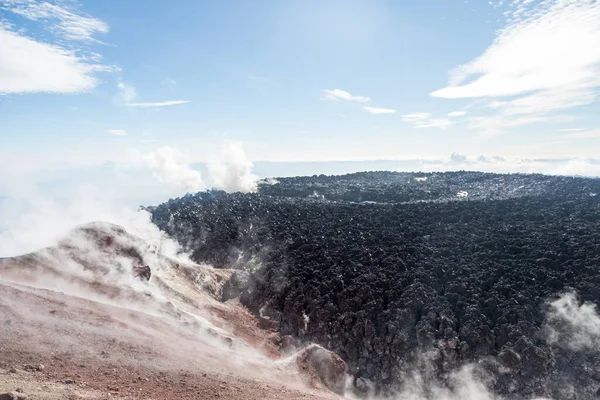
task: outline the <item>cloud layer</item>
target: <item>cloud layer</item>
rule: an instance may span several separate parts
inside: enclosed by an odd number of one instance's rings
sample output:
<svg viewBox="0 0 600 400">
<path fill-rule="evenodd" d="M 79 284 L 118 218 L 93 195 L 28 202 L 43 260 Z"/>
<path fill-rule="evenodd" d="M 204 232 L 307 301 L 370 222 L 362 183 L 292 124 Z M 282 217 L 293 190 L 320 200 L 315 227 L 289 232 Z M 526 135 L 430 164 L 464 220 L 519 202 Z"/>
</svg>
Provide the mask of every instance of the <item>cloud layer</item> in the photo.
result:
<svg viewBox="0 0 600 400">
<path fill-rule="evenodd" d="M 505 14 L 508 18 L 508 25 L 499 31 L 493 43 L 478 57 L 452 71 L 449 85 L 430 94 L 434 97 L 453 99 L 478 98 L 488 99 L 499 98 L 487 103 L 487 107 L 495 113 L 487 120 L 474 121 L 473 128 L 484 131 L 496 133 L 508 128 L 538 122 L 550 121 L 548 114 L 567 110 L 595 102 L 600 84 L 600 3 L 592 0 L 571 0 L 523 1 L 515 0 Z"/>
<path fill-rule="evenodd" d="M 61 40 L 41 41 L 33 37 L 27 36 L 0 21 L 0 94 L 47 92 L 52 93 L 79 93 L 93 89 L 98 83 L 94 73 L 102 71 L 112 71 L 116 68 L 101 64 L 98 60 L 102 57 L 96 53 L 89 53 L 74 42 L 98 42 L 92 36 L 98 33 L 106 33 L 109 29 L 108 25 L 99 19 L 83 15 L 74 8 L 69 9 L 47 2 L 34 1 L 0 0 L 0 10 L 16 14 L 33 21 L 38 21 L 53 35 Z"/>
<path fill-rule="evenodd" d="M 48 28 L 67 40 L 76 40 L 92 42 L 97 41 L 93 36 L 98 33 L 108 33 L 109 27 L 105 22 L 98 19 L 61 6 L 43 1 L 33 1 L 3 0 L 0 5 L 14 13 L 31 20 L 44 22 Z"/>
<path fill-rule="evenodd" d="M 600 138 L 600 129 L 596 129 L 592 130 L 584 130 L 576 131 L 569 133 L 565 135 L 564 136 L 571 139 L 585 139 Z"/>
<path fill-rule="evenodd" d="M 189 103 L 192 102 L 189 100 L 167 100 L 169 101 L 155 102 L 144 102 L 128 103 L 124 104 L 129 107 L 139 107 L 143 108 L 156 107 L 161 107 L 177 105 Z"/>
<path fill-rule="evenodd" d="M 104 131 L 106 133 L 117 136 L 126 136 L 127 134 L 128 133 L 124 130 L 120 129 L 109 129 Z"/>
<path fill-rule="evenodd" d="M 139 97 L 137 92 L 134 86 L 123 82 L 119 81 L 117 85 L 118 92 L 113 101 L 118 105 L 130 107 L 145 108 L 151 108 L 164 107 L 190 103 L 190 100 L 171 100 L 155 102 L 142 102 L 136 101 Z"/>
<path fill-rule="evenodd" d="M 363 109 L 371 114 L 377 115 L 382 114 L 392 114 L 396 113 L 396 110 L 388 108 L 382 108 L 367 106 L 363 106 Z"/>
<path fill-rule="evenodd" d="M 402 116 L 403 121 L 409 123 L 413 124 L 414 127 L 419 129 L 426 128 L 438 128 L 443 130 L 447 129 L 454 124 L 454 123 L 447 118 L 433 118 L 431 114 L 422 112 L 418 113 L 406 114 Z"/>
<path fill-rule="evenodd" d="M 324 93 L 323 97 L 328 100 L 337 101 L 341 100 L 350 101 L 365 102 L 369 102 L 370 98 L 368 97 L 351 95 L 349 92 L 339 89 L 333 89 L 331 90 L 327 89 L 322 90 Z"/>
<path fill-rule="evenodd" d="M 368 103 L 372 100 L 369 97 L 353 95 L 346 91 L 339 89 L 324 89 L 323 91 L 324 93 L 323 98 L 328 100 L 335 101 L 353 101 L 363 103 Z M 391 108 L 385 108 L 369 106 L 363 105 L 363 110 L 373 115 L 392 114 L 396 113 L 396 110 Z M 337 115 L 345 116 L 347 115 L 338 113 Z"/>
<path fill-rule="evenodd" d="M 98 85 L 93 73 L 97 71 L 108 70 L 105 66 L 89 63 L 72 51 L 53 45 L 36 41 L 9 30 L 0 25 L 0 79 L 0 94 L 45 92 L 58 93 L 77 93 L 87 91 Z"/>
</svg>

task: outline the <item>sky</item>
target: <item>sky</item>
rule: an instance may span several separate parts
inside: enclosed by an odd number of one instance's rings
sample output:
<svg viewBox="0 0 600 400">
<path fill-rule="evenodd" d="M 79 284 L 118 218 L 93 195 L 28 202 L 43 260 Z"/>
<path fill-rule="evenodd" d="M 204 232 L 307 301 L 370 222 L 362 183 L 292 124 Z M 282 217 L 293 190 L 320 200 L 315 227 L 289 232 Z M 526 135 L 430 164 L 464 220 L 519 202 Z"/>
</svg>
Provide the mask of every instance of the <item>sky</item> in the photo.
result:
<svg viewBox="0 0 600 400">
<path fill-rule="evenodd" d="M 251 158 L 258 161 L 309 161 L 391 159 L 446 156 L 454 152 L 472 156 L 487 155 L 527 157 L 593 157 L 600 142 L 600 106 L 596 100 L 600 79 L 600 4 L 590 0 L 519 0 L 491 1 L 459 0 L 387 1 L 381 0 L 197 1 L 74 1 L 0 0 L 0 157 L 22 167 L 39 168 L 54 165 L 97 165 L 107 162 L 126 163 L 136 151 L 143 154 L 164 144 L 185 150 L 194 162 L 208 161 L 224 141 L 240 141 Z"/>
</svg>

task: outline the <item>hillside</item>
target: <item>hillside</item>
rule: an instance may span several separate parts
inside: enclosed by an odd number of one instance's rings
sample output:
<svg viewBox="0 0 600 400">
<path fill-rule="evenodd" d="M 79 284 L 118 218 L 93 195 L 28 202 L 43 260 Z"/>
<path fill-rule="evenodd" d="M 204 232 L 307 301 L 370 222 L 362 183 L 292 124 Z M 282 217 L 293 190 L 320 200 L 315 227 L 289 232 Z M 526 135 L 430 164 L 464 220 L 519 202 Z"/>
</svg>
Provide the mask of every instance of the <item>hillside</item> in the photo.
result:
<svg viewBox="0 0 600 400">
<path fill-rule="evenodd" d="M 27 255 L 0 259 L 0 398 L 59 399 L 200 399 L 211 398 L 234 399 L 339 399 L 328 387 L 343 394 L 345 375 L 343 362 L 324 349 L 314 346 L 298 350 L 288 341 L 283 348 L 280 335 L 259 327 L 259 321 L 236 302 L 222 303 L 221 299 L 234 270 L 218 270 L 165 256 L 154 247 L 118 226 L 104 223 L 92 223 L 76 229 L 56 245 Z"/>
<path fill-rule="evenodd" d="M 600 303 L 600 180 L 536 175 L 503 175 L 463 172 L 424 174 L 376 172 L 333 177 L 319 176 L 262 181 L 256 194 L 205 192 L 187 196 L 150 208 L 154 222 L 192 252 L 193 260 L 246 271 L 248 282 L 239 289 L 241 302 L 257 315 L 268 318 L 281 335 L 291 335 L 299 341 L 318 343 L 332 350 L 348 363 L 357 392 L 371 385 L 383 394 L 405 390 L 415 373 L 436 385 L 452 387 L 454 373 L 466 366 L 477 365 L 477 370 L 493 378 L 485 384 L 495 393 L 512 398 L 543 396 L 555 398 L 591 398 L 600 385 L 599 333 L 560 315 L 592 309 L 591 317 L 597 318 L 593 307 Z M 583 333 L 592 337 L 576 343 L 571 339 Z"/>
</svg>

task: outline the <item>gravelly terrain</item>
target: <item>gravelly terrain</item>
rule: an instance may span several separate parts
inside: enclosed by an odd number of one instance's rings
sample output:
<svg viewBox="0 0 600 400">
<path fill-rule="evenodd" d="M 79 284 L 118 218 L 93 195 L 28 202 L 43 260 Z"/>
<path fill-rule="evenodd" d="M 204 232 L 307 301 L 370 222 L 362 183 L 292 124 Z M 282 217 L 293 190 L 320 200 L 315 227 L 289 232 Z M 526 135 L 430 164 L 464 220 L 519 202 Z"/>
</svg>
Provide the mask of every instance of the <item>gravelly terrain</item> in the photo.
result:
<svg viewBox="0 0 600 400">
<path fill-rule="evenodd" d="M 345 364 L 326 350 L 318 349 L 307 355 L 302 349 L 282 359 L 279 350 L 280 336 L 260 327 L 256 318 L 234 302 L 220 303 L 222 286 L 229 280 L 232 271 L 212 269 L 166 257 L 153 251 L 150 245 L 115 225 L 94 223 L 78 228 L 57 245 L 34 253 L 12 258 L 0 258 L 0 399 L 108 399 L 244 399 L 253 400 L 282 399 L 334 399 L 339 397 L 327 389 L 327 378 L 334 383 L 345 379 Z M 316 355 L 326 362 L 315 365 Z M 338 363 L 330 368 L 330 359 Z"/>
</svg>

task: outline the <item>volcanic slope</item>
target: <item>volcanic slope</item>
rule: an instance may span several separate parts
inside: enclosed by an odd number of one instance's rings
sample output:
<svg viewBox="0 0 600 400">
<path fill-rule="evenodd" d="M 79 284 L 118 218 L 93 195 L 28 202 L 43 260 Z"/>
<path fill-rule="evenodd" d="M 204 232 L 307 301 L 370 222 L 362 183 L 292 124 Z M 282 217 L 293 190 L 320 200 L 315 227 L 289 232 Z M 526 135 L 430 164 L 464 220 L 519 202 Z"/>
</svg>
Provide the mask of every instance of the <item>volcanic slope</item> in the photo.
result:
<svg viewBox="0 0 600 400">
<path fill-rule="evenodd" d="M 223 269 L 219 270 L 163 256 L 157 249 L 117 225 L 93 223 L 74 230 L 57 245 L 24 256 L 0 259 L 0 398 L 64 399 L 69 398 L 105 399 L 199 399 L 212 398 L 235 399 L 329 399 L 340 398 L 325 387 L 336 383 L 335 390 L 344 391 L 339 382 L 345 380 L 345 364 L 326 350 L 316 347 L 283 357 L 279 353 L 281 338 L 274 332 L 261 329 L 256 319 L 238 304 L 221 304 L 222 292 L 233 271 Z M 317 365 L 314 360 L 317 356 L 326 363 Z"/>
<path fill-rule="evenodd" d="M 599 325 L 595 308 L 600 302 L 600 189 L 599 179 L 516 174 L 506 175 L 464 172 L 440 173 L 402 173 L 378 172 L 338 176 L 265 179 L 254 194 L 205 192 L 174 199 L 150 209 L 154 222 L 192 252 L 193 260 L 221 267 L 241 269 L 246 283 L 237 289 L 242 303 L 276 327 L 282 335 L 291 335 L 299 341 L 316 342 L 336 352 L 348 363 L 357 390 L 373 385 L 384 394 L 404 389 L 416 372 L 428 380 L 451 386 L 453 372 L 473 362 L 495 378 L 487 383 L 492 392 L 515 398 L 538 396 L 591 398 L 600 388 Z M 576 332 L 591 335 L 590 346 L 572 346 L 567 343 Z M 571 314 L 589 310 L 591 328 L 582 328 Z"/>
</svg>

